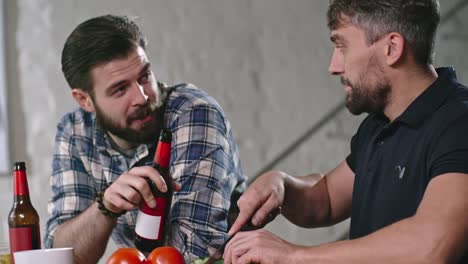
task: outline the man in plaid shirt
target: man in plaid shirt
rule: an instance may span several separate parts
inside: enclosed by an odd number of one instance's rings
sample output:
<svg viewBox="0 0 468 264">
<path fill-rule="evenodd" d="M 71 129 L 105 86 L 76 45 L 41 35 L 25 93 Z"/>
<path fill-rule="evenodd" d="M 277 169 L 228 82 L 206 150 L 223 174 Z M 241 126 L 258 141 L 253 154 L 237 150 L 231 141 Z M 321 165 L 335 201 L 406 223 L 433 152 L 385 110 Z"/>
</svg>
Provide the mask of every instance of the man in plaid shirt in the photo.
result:
<svg viewBox="0 0 468 264">
<path fill-rule="evenodd" d="M 61 247 L 70 246 L 74 248 L 76 263 L 96 263 L 103 254 L 110 235 L 118 246 L 133 247 L 134 231 L 138 205 L 144 200 L 151 206 L 155 206 L 151 192 L 144 178 L 149 177 L 162 192 L 168 188 L 158 172 L 151 167 L 159 131 L 164 128 L 172 132 L 170 171 L 175 181 L 175 189 L 171 211 L 170 228 L 168 243 L 176 247 L 183 253 L 186 260 L 206 256 L 221 245 L 227 237 L 228 223 L 228 212 L 231 205 L 231 195 L 244 191 L 246 179 L 241 170 L 237 148 L 232 135 L 230 124 L 217 102 L 202 91 L 189 83 L 168 87 L 156 81 L 145 51 L 146 41 L 137 25 L 126 17 L 107 15 L 88 20 L 79 25 L 67 39 L 62 54 L 62 71 L 80 108 L 64 116 L 59 123 L 56 137 L 51 180 L 52 194 L 48 207 L 50 217 L 47 223 L 44 245 L 48 247 Z M 96 199 L 102 191 L 102 202 L 108 215 L 99 210 Z"/>
</svg>

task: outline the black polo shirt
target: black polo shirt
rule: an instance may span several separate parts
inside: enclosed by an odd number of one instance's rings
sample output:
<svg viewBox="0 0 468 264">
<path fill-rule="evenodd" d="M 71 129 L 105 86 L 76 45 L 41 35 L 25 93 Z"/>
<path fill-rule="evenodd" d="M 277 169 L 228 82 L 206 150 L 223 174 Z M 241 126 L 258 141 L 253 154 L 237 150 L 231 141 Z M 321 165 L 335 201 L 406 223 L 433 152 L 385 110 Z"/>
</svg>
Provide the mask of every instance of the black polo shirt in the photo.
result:
<svg viewBox="0 0 468 264">
<path fill-rule="evenodd" d="M 355 178 L 352 203 L 350 238 L 357 238 L 366 235 L 402 219 L 412 216 L 416 211 L 421 201 L 428 184 L 433 178 L 445 173 L 453 172 L 468 173 L 468 89 L 457 82 L 454 68 L 441 68 L 437 70 L 439 76 L 434 83 L 412 102 L 406 110 L 392 123 L 382 114 L 370 114 L 361 124 L 357 132 L 353 137 L 351 143 L 351 153 L 346 160 L 348 165 L 355 172 Z"/>
</svg>

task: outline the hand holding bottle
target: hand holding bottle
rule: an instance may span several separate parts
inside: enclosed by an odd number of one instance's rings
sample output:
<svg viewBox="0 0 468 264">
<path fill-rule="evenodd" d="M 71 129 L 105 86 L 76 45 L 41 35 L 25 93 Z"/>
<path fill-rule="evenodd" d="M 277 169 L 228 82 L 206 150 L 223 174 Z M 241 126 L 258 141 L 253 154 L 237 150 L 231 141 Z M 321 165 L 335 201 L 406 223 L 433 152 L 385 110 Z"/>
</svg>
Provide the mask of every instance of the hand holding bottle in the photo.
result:
<svg viewBox="0 0 468 264">
<path fill-rule="evenodd" d="M 128 211 L 138 207 L 141 202 L 144 201 L 152 208 L 156 206 L 153 194 L 149 185 L 146 179 L 150 179 L 162 193 L 168 190 L 167 185 L 160 173 L 156 169 L 151 166 L 142 166 L 140 167 L 135 167 L 123 174 L 114 182 L 108 187 L 104 193 L 103 202 L 105 207 L 109 210 L 115 213 L 119 213 L 124 210 Z M 177 184 L 174 188 L 180 188 Z"/>
<path fill-rule="evenodd" d="M 164 245 L 169 224 L 170 210 L 172 202 L 172 198 L 174 189 L 171 183 L 174 182 L 169 172 L 172 135 L 169 131 L 163 130 L 162 129 L 154 158 L 154 168 L 159 172 L 161 176 L 167 184 L 165 189 L 161 190 L 155 181 L 155 183 L 157 188 L 152 188 L 152 193 L 155 199 L 151 201 L 144 200 L 140 205 L 135 228 L 135 247 L 141 251 L 149 253 L 156 248 Z M 151 179 L 148 179 L 148 185 L 152 186 Z M 158 204 L 155 208 L 152 206 L 155 202 Z"/>
<path fill-rule="evenodd" d="M 155 193 L 169 193 L 172 197 L 172 192 L 180 190 L 181 186 L 172 179 L 169 174 L 170 149 L 172 136 L 170 132 L 163 130 L 160 133 L 160 137 L 157 149 L 155 154 L 153 166 L 147 166 L 135 167 L 123 174 L 112 184 L 106 190 L 104 194 L 103 201 L 104 206 L 109 210 L 115 213 L 119 213 L 125 210 L 131 210 L 139 206 L 143 201 L 150 208 L 155 208 L 156 204 Z"/>
</svg>

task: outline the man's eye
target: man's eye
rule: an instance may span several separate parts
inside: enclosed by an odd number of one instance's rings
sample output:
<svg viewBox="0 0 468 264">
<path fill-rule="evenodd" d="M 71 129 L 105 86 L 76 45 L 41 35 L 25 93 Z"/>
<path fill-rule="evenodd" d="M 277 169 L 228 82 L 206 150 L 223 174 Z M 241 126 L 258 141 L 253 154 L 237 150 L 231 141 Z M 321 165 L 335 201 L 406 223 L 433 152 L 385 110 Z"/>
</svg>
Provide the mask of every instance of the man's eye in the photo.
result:
<svg viewBox="0 0 468 264">
<path fill-rule="evenodd" d="M 121 93 L 125 92 L 126 88 L 126 86 L 119 86 L 121 87 L 117 87 L 114 91 L 113 94 L 116 95 L 123 94 Z"/>
<path fill-rule="evenodd" d="M 145 73 L 139 78 L 139 83 L 142 84 L 144 84 L 148 82 L 150 77 L 150 73 L 149 71 Z"/>
</svg>

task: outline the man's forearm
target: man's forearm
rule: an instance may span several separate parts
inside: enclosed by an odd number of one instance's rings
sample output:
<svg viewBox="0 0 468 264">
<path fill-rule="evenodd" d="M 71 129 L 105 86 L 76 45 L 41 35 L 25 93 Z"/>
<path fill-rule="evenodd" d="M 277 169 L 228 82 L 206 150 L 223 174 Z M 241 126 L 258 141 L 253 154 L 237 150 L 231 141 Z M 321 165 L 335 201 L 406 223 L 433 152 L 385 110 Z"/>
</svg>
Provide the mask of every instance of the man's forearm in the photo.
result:
<svg viewBox="0 0 468 264">
<path fill-rule="evenodd" d="M 72 219 L 64 223 L 57 228 L 54 238 L 53 247 L 73 247 L 75 260 L 76 263 L 97 263 L 100 258 L 103 254 L 106 248 L 109 238 L 116 223 L 116 219 L 112 219 L 102 214 L 99 210 L 96 203 L 93 203 L 88 209 Z"/>
<path fill-rule="evenodd" d="M 354 173 L 348 166 L 346 161 L 342 161 L 336 168 L 329 172 L 325 176 L 321 174 L 313 174 L 301 177 L 297 177 L 285 176 L 284 182 L 285 186 L 285 197 L 283 214 L 292 222 L 303 227 L 316 227 L 333 225 L 349 217 L 351 212 L 352 195 L 354 182 Z"/>
<path fill-rule="evenodd" d="M 355 264 L 379 263 L 456 263 L 456 260 L 450 258 L 449 250 L 442 245 L 446 242 L 443 238 L 443 235 L 439 236 L 437 232 L 431 233 L 431 228 L 423 223 L 415 221 L 412 217 L 396 223 L 369 235 L 358 239 L 335 242 L 314 247 L 304 247 L 298 250 L 295 256 L 295 263 L 325 263 L 329 264 L 340 263 Z"/>
<path fill-rule="evenodd" d="M 285 181 L 286 187 L 285 197 L 282 214 L 291 222 L 302 227 L 314 227 L 326 224 L 328 222 L 330 213 L 330 202 L 324 177 L 320 174 L 312 174 L 307 176 L 297 177 L 287 176 Z"/>
</svg>

